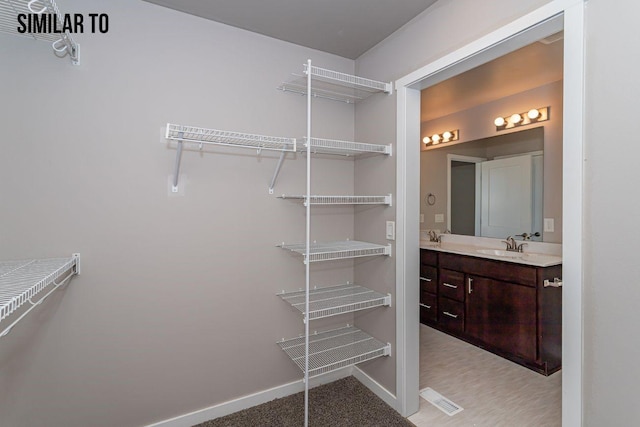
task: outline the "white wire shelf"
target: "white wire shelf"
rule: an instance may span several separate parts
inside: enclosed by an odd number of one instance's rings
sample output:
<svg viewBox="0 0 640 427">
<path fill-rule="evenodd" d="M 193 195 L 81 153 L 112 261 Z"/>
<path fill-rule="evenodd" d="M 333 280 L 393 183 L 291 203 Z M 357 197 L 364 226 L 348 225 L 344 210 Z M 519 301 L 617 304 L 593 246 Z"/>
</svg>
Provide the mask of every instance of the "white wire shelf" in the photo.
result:
<svg viewBox="0 0 640 427">
<path fill-rule="evenodd" d="M 281 84 L 278 89 L 303 95 L 308 95 L 307 74 L 311 76 L 311 96 L 321 98 L 348 103 L 355 103 L 366 98 L 375 93 L 392 93 L 392 83 L 382 82 L 326 69 L 305 64 L 303 74 L 293 74 L 292 79 Z"/>
<path fill-rule="evenodd" d="M 166 139 L 184 142 L 191 142 L 201 144 L 211 144 L 253 149 L 262 150 L 270 150 L 296 152 L 296 138 L 269 136 L 206 128 L 174 124 L 168 123 L 166 129 Z"/>
<path fill-rule="evenodd" d="M 39 304 L 56 289 L 64 284 L 74 275 L 80 273 L 80 257 L 78 253 L 69 258 L 39 259 L 0 262 L 0 323 L 27 303 L 32 305 L 22 315 L 0 333 L 0 337 L 6 335 L 17 322 L 23 318 L 29 311 Z M 50 291 L 36 302 L 32 299 L 51 285 L 55 285 Z M 61 277 L 62 281 L 58 282 Z"/>
<path fill-rule="evenodd" d="M 58 29 L 62 30 L 64 26 L 61 19 L 64 15 L 60 13 L 59 9 L 54 0 L 39 0 L 35 1 L 25 0 L 5 0 L 0 2 L 0 32 L 17 36 L 30 38 L 51 43 L 53 49 L 55 54 L 60 57 L 69 55 L 74 65 L 79 64 L 79 46 L 70 35 L 68 30 L 60 33 L 52 32 L 28 32 L 29 28 L 29 18 L 22 21 L 26 25 L 24 34 L 19 32 L 18 29 L 24 27 L 18 23 L 18 15 L 23 14 L 32 19 L 36 15 L 38 15 L 38 23 L 42 22 Z M 55 19 L 56 23 L 54 24 L 50 19 Z"/>
<path fill-rule="evenodd" d="M 312 154 L 327 154 L 347 156 L 356 156 L 364 154 L 371 154 L 392 155 L 392 145 L 387 145 L 373 144 L 358 142 L 340 140 L 317 138 L 310 138 L 310 150 Z M 307 150 L 307 137 L 298 151 L 305 154 Z"/>
<path fill-rule="evenodd" d="M 178 142 L 171 192 L 178 192 L 178 185 L 180 166 L 183 147 L 183 142 L 192 143 L 198 143 L 202 149 L 203 144 L 209 144 L 243 148 L 257 149 L 258 153 L 262 150 L 266 150 L 279 151 L 281 154 L 269 187 L 269 193 L 272 194 L 278 175 L 287 152 L 296 152 L 296 139 L 294 138 L 261 135 L 190 126 L 167 123 L 165 137 L 168 140 L 173 140 Z"/>
<path fill-rule="evenodd" d="M 366 242 L 348 240 L 344 241 L 338 241 L 319 243 L 316 242 L 310 243 L 310 251 L 308 256 L 306 255 L 306 243 L 290 244 L 283 243 L 277 247 L 280 247 L 302 255 L 305 263 L 310 262 L 314 262 L 357 258 L 370 256 L 391 255 L 391 245 L 380 245 Z"/>
<path fill-rule="evenodd" d="M 277 197 L 283 199 L 298 200 L 302 201 L 305 205 L 308 203 L 312 205 L 385 205 L 392 206 L 392 195 L 390 194 L 383 196 L 354 196 L 318 195 L 312 195 L 308 197 L 304 195 L 287 195 L 283 194 L 283 195 Z"/>
<path fill-rule="evenodd" d="M 346 283 L 348 284 L 327 287 L 315 288 L 309 291 L 309 313 L 305 316 L 305 301 L 306 293 L 304 290 L 292 292 L 284 292 L 278 295 L 285 301 L 301 312 L 304 316 L 305 320 L 313 320 L 336 315 L 372 308 L 391 305 L 391 294 L 385 295 L 362 286 Z"/>
<path fill-rule="evenodd" d="M 355 327 L 348 326 L 343 328 L 314 334 L 309 336 L 309 368 L 307 373 L 310 378 L 380 357 L 391 355 L 391 344 L 381 342 Z M 304 373 L 305 369 L 305 336 L 292 339 L 284 340 L 278 343 L 285 352 Z"/>
</svg>

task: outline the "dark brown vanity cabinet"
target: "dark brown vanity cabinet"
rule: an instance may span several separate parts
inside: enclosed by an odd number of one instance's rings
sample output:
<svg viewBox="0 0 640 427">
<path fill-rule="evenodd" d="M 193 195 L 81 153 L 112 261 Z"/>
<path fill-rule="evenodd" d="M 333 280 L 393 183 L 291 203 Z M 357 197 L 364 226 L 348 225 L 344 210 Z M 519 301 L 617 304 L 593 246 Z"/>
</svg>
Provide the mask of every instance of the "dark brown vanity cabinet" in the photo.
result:
<svg viewBox="0 0 640 427">
<path fill-rule="evenodd" d="M 430 251 L 421 251 L 420 264 L 420 322 L 429 325 L 435 325 L 437 321 L 437 292 L 438 280 L 437 253 Z"/>
<path fill-rule="evenodd" d="M 421 296 L 421 321 L 442 331 L 547 375 L 561 368 L 561 288 L 544 286 L 544 281 L 561 277 L 562 266 L 540 267 L 431 250 L 421 249 L 421 260 L 430 259 L 430 267 L 437 266 L 437 287 L 434 294 L 428 293 L 436 302 L 437 315 L 424 322 Z"/>
</svg>

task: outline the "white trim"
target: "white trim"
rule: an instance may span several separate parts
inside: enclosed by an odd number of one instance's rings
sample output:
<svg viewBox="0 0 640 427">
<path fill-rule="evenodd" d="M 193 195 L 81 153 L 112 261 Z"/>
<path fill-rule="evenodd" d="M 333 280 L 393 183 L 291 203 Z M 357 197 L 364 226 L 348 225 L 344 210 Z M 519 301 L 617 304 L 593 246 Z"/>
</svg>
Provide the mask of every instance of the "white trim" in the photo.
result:
<svg viewBox="0 0 640 427">
<path fill-rule="evenodd" d="M 228 401 L 223 403 L 182 415 L 148 425 L 145 427 L 189 427 L 217 418 L 221 417 L 258 405 L 280 398 L 304 391 L 304 382 L 300 380 Z M 309 385 L 310 388 L 335 381 L 353 375 L 353 367 L 348 367 L 343 369 L 314 378 L 310 378 Z"/>
<path fill-rule="evenodd" d="M 397 404 L 397 397 L 390 392 L 379 383 L 363 371 L 356 365 L 353 370 L 353 376 L 357 379 L 370 390 L 380 398 L 387 404 L 393 408 L 396 408 Z"/>
<path fill-rule="evenodd" d="M 578 426 L 582 424 L 583 327 L 582 298 L 583 276 L 582 246 L 583 208 L 582 161 L 584 114 L 584 0 L 553 0 L 536 10 L 396 81 L 397 99 L 397 143 L 399 155 L 397 159 L 397 226 L 403 233 L 396 243 L 397 258 L 396 287 L 396 352 L 397 358 L 396 377 L 397 409 L 405 417 L 417 411 L 418 390 L 412 379 L 419 377 L 419 367 L 415 361 L 419 338 L 418 330 L 411 325 L 418 295 L 418 269 L 414 262 L 419 232 L 418 210 L 411 199 L 419 200 L 419 191 L 408 183 L 420 173 L 412 158 L 419 157 L 419 121 L 411 122 L 419 108 L 419 90 L 510 52 L 564 28 L 564 118 L 563 191 L 563 248 L 564 254 L 563 277 L 569 286 L 564 286 L 563 329 L 563 426 Z"/>
<path fill-rule="evenodd" d="M 480 163 L 487 160 L 486 158 L 475 157 L 453 154 L 447 154 L 447 208 L 446 229 L 451 231 L 451 169 L 452 161 L 461 161 L 469 163 Z M 476 174 L 475 205 L 476 208 L 475 213 L 475 228 L 474 233 L 476 236 L 480 236 L 480 198 L 481 194 L 480 179 L 480 173 L 477 167 L 476 168 L 475 176 Z"/>
</svg>

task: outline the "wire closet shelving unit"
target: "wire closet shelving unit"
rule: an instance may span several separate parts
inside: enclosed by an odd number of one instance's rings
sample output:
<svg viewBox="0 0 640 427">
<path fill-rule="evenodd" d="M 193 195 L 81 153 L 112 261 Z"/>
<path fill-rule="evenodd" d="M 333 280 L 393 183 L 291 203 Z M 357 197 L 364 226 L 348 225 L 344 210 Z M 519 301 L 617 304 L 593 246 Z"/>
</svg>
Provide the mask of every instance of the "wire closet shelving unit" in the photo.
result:
<svg viewBox="0 0 640 427">
<path fill-rule="evenodd" d="M 50 18 L 55 20 L 57 28 L 62 29 L 64 27 L 59 8 L 54 0 L 0 0 L 0 32 L 17 36 L 30 38 L 50 43 L 56 56 L 63 57 L 68 55 L 74 65 L 79 65 L 80 61 L 80 47 L 71 36 L 68 31 L 57 33 L 20 33 L 18 30 L 19 25 L 18 16 L 22 14 L 42 16 L 42 19 Z M 42 15 L 49 15 L 48 17 Z"/>
<path fill-rule="evenodd" d="M 380 82 L 312 66 L 310 59 L 304 66 L 303 75 L 294 75 L 293 80 L 282 84 L 278 89 L 307 96 L 307 130 L 299 152 L 306 154 L 306 191 L 304 195 L 283 196 L 279 198 L 302 201 L 306 209 L 306 235 L 304 243 L 287 244 L 283 243 L 277 246 L 302 256 L 305 267 L 305 289 L 293 292 L 282 292 L 279 296 L 302 314 L 305 326 L 304 335 L 290 339 L 284 339 L 278 343 L 281 348 L 303 372 L 305 388 L 304 398 L 305 426 L 308 426 L 309 402 L 309 379 L 333 371 L 391 354 L 391 346 L 350 325 L 337 329 L 310 334 L 310 321 L 317 319 L 373 308 L 391 305 L 391 295 L 384 295 L 360 285 L 349 284 L 310 289 L 310 263 L 376 256 L 391 256 L 391 246 L 351 240 L 324 242 L 311 241 L 311 207 L 319 205 L 358 205 L 365 204 L 392 206 L 392 194 L 371 196 L 355 195 L 314 195 L 311 190 L 311 157 L 316 154 L 354 157 L 364 155 L 392 155 L 391 145 L 381 145 L 357 142 L 317 138 L 311 135 L 311 116 L 312 98 L 323 98 L 335 101 L 354 103 L 376 93 L 392 93 L 392 84 Z"/>
<path fill-rule="evenodd" d="M 15 325 L 56 290 L 67 283 L 74 276 L 80 273 L 80 254 L 75 253 L 70 258 L 35 259 L 15 261 L 0 261 L 0 325 L 12 315 L 21 312 L 20 316 L 0 332 L 0 337 L 7 335 Z M 34 301 L 37 296 L 39 300 Z"/>
</svg>

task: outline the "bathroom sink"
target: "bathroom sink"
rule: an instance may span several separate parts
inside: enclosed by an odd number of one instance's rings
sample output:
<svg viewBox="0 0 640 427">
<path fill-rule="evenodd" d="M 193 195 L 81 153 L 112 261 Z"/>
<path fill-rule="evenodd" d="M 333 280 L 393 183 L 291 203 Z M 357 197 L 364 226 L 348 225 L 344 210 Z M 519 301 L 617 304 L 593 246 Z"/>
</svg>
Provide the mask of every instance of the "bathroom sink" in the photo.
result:
<svg viewBox="0 0 640 427">
<path fill-rule="evenodd" d="M 516 258 L 521 258 L 523 257 L 523 253 L 503 250 L 491 249 L 477 249 L 476 252 L 486 255 L 497 256 L 497 257 Z"/>
</svg>

